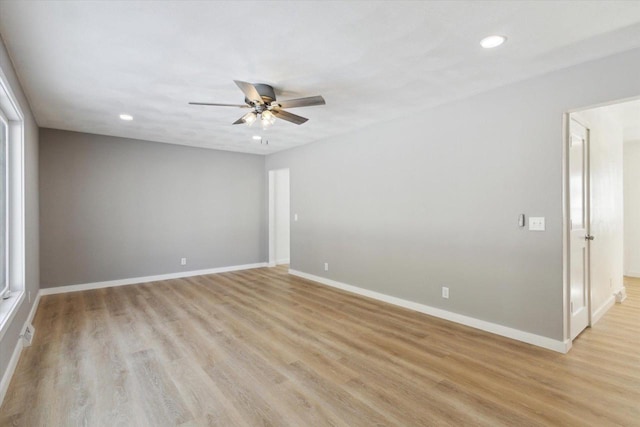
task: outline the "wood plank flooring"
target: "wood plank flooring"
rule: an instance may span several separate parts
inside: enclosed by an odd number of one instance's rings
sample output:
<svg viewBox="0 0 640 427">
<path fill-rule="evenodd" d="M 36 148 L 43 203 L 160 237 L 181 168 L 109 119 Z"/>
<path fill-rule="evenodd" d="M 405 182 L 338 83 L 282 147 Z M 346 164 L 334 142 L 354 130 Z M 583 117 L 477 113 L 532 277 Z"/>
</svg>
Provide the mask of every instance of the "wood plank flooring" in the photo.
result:
<svg viewBox="0 0 640 427">
<path fill-rule="evenodd" d="M 624 304 L 614 306 L 594 328 L 584 331 L 567 356 L 326 287 L 287 274 L 284 268 L 267 268 L 42 297 L 34 323 L 37 331 L 33 346 L 24 350 L 0 413 L 0 426 L 434 426 L 640 425 L 640 279 L 627 280 L 628 297 Z"/>
</svg>

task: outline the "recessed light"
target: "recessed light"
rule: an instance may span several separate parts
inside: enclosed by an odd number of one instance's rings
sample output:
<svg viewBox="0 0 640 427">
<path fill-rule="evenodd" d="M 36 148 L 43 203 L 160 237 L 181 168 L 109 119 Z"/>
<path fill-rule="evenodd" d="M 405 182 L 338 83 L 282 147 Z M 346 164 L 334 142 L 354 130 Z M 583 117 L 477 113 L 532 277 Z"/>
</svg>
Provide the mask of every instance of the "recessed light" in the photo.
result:
<svg viewBox="0 0 640 427">
<path fill-rule="evenodd" d="M 128 114 L 120 114 L 119 117 L 120 119 L 125 121 L 129 121 L 133 120 L 133 116 L 132 116 Z"/>
<path fill-rule="evenodd" d="M 262 138 L 262 137 L 258 135 L 255 135 L 251 138 L 254 140 L 261 140 Z"/>
<path fill-rule="evenodd" d="M 499 35 L 491 35 L 481 40 L 480 44 L 483 48 L 488 49 L 497 47 L 503 44 L 507 39 L 505 36 Z"/>
</svg>

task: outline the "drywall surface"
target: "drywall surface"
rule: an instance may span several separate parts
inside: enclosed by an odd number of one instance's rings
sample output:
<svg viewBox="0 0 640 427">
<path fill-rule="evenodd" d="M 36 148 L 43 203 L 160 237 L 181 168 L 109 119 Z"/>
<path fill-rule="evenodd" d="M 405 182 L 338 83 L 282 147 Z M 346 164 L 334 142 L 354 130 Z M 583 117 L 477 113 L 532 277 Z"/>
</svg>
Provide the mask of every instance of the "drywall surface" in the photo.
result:
<svg viewBox="0 0 640 427">
<path fill-rule="evenodd" d="M 276 264 L 285 264 L 289 263 L 290 255 L 290 209 L 289 170 L 284 169 L 275 171 L 274 170 L 275 188 L 275 230 L 276 240 L 275 244 L 276 254 Z"/>
<path fill-rule="evenodd" d="M 590 232 L 595 238 L 590 244 L 590 269 L 591 313 L 595 313 L 613 299 L 613 294 L 623 288 L 623 241 L 624 225 L 623 186 L 623 128 L 606 106 L 579 112 L 575 114 L 576 118 L 589 129 L 590 143 L 590 213 Z"/>
<path fill-rule="evenodd" d="M 265 258 L 265 195 L 264 160 L 262 156 L 194 148 L 144 141 L 48 129 L 41 129 L 40 147 L 42 287 L 62 286 L 263 262 Z M 181 258 L 187 258 L 187 265 L 181 265 Z"/>
<path fill-rule="evenodd" d="M 633 141 L 625 141 L 624 148 L 624 271 L 626 276 L 640 277 L 640 140 Z"/>
<path fill-rule="evenodd" d="M 299 221 L 291 223 L 292 269 L 559 340 L 565 339 L 563 294 L 562 185 L 563 112 L 640 94 L 640 50 L 635 50 L 521 82 L 440 107 L 419 111 L 407 119 L 381 123 L 366 129 L 268 156 L 265 169 L 291 168 L 291 213 L 298 213 Z M 546 217 L 546 232 L 532 232 L 518 227 L 518 214 Z M 450 299 L 441 298 L 442 285 L 450 288 Z M 330 262 L 330 272 L 323 271 L 323 262 Z"/>
<path fill-rule="evenodd" d="M 38 173 L 38 128 L 29 105 L 18 80 L 2 40 L 0 38 L 0 68 L 5 76 L 24 116 L 24 177 L 25 229 L 25 292 L 33 295 L 30 303 L 26 297 L 0 343 L 0 379 L 4 376 L 11 357 L 18 341 L 19 336 L 37 295 L 40 281 L 39 274 L 39 262 Z"/>
</svg>

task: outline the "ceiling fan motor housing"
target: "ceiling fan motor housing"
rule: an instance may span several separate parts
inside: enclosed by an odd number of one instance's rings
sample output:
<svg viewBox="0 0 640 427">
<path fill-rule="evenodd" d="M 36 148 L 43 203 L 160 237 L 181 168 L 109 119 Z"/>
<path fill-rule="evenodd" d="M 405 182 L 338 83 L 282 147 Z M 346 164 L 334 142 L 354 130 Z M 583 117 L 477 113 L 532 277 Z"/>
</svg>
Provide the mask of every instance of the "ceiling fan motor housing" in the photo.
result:
<svg viewBox="0 0 640 427">
<path fill-rule="evenodd" d="M 261 97 L 263 101 L 267 105 L 276 100 L 275 92 L 272 86 L 265 84 L 254 84 L 253 86 L 255 87 Z M 247 104 L 251 104 L 251 100 L 250 100 L 245 97 L 245 101 Z"/>
</svg>

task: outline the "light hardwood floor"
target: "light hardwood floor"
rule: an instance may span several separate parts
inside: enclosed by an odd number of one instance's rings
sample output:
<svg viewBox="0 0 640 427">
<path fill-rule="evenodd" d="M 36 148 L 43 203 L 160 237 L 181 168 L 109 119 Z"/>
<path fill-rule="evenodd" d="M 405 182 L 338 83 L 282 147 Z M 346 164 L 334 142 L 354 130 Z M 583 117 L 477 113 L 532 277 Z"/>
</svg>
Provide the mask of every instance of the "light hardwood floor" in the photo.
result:
<svg viewBox="0 0 640 427">
<path fill-rule="evenodd" d="M 0 426 L 30 426 L 302 426 L 563 425 L 640 425 L 640 280 L 627 280 L 628 300 L 612 308 L 596 326 L 583 332 L 567 356 L 315 284 L 289 275 L 282 268 L 245 271 L 42 297 L 35 320 L 36 336 L 33 346 L 24 350 L 0 413 Z"/>
</svg>

